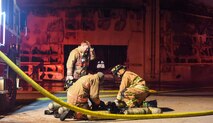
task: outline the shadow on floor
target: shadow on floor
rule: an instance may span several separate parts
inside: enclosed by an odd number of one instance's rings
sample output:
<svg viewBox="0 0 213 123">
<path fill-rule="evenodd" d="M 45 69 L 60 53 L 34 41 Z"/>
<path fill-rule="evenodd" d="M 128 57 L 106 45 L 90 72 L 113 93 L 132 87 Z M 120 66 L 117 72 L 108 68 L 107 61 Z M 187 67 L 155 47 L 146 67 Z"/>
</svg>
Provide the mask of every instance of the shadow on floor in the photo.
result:
<svg viewBox="0 0 213 123">
<path fill-rule="evenodd" d="M 175 111 L 173 109 L 166 107 L 159 107 L 162 111 L 163 112 L 168 112 Z"/>
</svg>

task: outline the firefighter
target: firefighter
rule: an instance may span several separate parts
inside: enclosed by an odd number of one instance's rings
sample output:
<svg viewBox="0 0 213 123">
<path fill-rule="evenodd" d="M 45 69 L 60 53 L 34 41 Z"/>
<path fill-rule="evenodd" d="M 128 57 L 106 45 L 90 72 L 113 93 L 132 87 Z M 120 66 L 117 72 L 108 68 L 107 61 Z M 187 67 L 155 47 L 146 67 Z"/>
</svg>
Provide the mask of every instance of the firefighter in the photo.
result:
<svg viewBox="0 0 213 123">
<path fill-rule="evenodd" d="M 95 74 L 89 74 L 82 77 L 77 80 L 73 85 L 68 88 L 67 95 L 67 103 L 83 108 L 88 109 L 90 109 L 88 102 L 89 99 L 92 105 L 92 110 L 99 110 L 102 108 L 100 107 L 105 107 L 105 103 L 99 99 L 99 84 L 103 82 L 104 76 L 105 75 L 101 72 L 99 72 Z M 83 119 L 87 119 L 86 115 L 83 114 L 78 112 L 74 112 L 70 110 L 67 110 L 61 114 L 60 119 L 62 121 L 66 119 L 66 118 L 73 117 L 80 120 Z"/>
<path fill-rule="evenodd" d="M 126 106 L 129 108 L 142 107 L 145 100 L 149 95 L 149 89 L 146 85 L 146 81 L 135 73 L 130 71 L 127 71 L 125 66 L 121 65 L 118 65 L 113 68 L 112 69 L 111 71 L 113 74 L 114 75 L 122 79 L 121 80 L 121 81 L 119 89 L 116 100 L 115 101 L 118 106 L 119 102 L 125 102 Z"/>
<path fill-rule="evenodd" d="M 93 48 L 91 48 L 90 42 L 86 41 L 82 41 L 84 42 L 81 42 L 80 46 L 79 46 L 71 51 L 68 58 L 66 65 L 67 69 L 67 75 L 66 79 L 65 88 L 66 90 L 70 85 L 71 87 L 72 83 L 81 77 L 87 74 L 87 68 L 89 67 L 89 63 L 90 61 L 95 59 L 95 53 Z"/>
</svg>

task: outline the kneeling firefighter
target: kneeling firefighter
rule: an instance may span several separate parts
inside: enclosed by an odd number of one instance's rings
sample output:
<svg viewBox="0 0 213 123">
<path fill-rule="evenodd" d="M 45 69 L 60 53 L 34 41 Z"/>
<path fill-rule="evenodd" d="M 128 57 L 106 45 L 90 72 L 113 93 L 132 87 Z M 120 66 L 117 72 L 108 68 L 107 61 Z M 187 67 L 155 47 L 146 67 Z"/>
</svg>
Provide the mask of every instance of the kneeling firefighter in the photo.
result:
<svg viewBox="0 0 213 123">
<path fill-rule="evenodd" d="M 146 81 L 135 73 L 130 71 L 128 71 L 126 70 L 126 66 L 120 65 L 118 65 L 111 69 L 112 74 L 117 77 L 121 78 L 121 81 L 119 89 L 115 102 L 118 107 L 120 103 L 122 105 L 124 105 L 125 104 L 127 108 L 131 108 L 150 107 L 157 107 L 157 101 L 155 100 L 149 101 L 145 101 L 148 96 L 150 95 L 149 90 L 149 89 L 146 85 Z"/>
<path fill-rule="evenodd" d="M 73 85 L 68 88 L 67 93 L 67 103 L 86 109 L 97 110 L 102 110 L 106 107 L 104 102 L 100 100 L 99 95 L 99 84 L 103 82 L 104 78 L 104 74 L 101 72 L 97 72 L 99 73 L 86 75 L 78 79 Z M 54 103 L 47 107 L 50 109 L 54 111 L 51 112 L 57 112 L 54 114 L 59 114 L 54 116 L 61 119 L 59 120 L 63 121 L 67 118 L 72 118 L 80 120 L 85 120 L 87 119 L 87 115 L 85 115 L 79 112 L 75 112 L 71 110 L 59 106 L 55 103 Z M 88 101 L 89 99 L 92 105 L 91 108 L 88 103 Z M 51 114 L 49 110 L 48 112 L 46 109 L 45 114 Z M 55 105 L 53 106 L 51 106 L 51 105 Z M 51 107 L 56 107 L 54 108 Z"/>
</svg>

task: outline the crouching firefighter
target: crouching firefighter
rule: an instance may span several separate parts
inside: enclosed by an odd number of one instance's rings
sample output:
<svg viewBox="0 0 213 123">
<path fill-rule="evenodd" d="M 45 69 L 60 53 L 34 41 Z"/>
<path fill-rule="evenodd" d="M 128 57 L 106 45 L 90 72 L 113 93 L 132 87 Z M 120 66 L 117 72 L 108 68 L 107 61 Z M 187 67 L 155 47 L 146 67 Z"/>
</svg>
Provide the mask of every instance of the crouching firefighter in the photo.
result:
<svg viewBox="0 0 213 123">
<path fill-rule="evenodd" d="M 67 103 L 86 109 L 99 110 L 105 107 L 104 102 L 100 100 L 99 95 L 99 84 L 103 82 L 104 78 L 104 74 L 101 72 L 97 72 L 99 73 L 86 75 L 78 79 L 73 85 L 68 88 L 67 95 Z M 79 112 L 75 112 L 70 110 L 66 110 L 63 112 L 59 112 L 61 113 L 60 118 L 61 121 L 63 121 L 67 118 L 72 118 L 80 120 L 86 120 L 87 118 L 87 116 L 86 115 Z M 88 103 L 88 100 L 90 100 L 91 104 L 92 104 L 91 109 Z"/>
<path fill-rule="evenodd" d="M 149 90 L 149 89 L 146 85 L 146 81 L 135 73 L 130 71 L 127 71 L 125 66 L 121 65 L 118 65 L 111 69 L 111 71 L 114 76 L 121 78 L 121 81 L 118 93 L 115 101 L 116 105 L 119 105 L 120 101 L 125 103 L 127 108 L 132 108 L 145 107 L 149 106 L 150 107 L 157 107 L 157 103 L 156 100 L 151 101 L 147 102 L 145 101 L 148 96 L 150 95 Z M 122 103 L 120 104 L 124 105 Z"/>
</svg>

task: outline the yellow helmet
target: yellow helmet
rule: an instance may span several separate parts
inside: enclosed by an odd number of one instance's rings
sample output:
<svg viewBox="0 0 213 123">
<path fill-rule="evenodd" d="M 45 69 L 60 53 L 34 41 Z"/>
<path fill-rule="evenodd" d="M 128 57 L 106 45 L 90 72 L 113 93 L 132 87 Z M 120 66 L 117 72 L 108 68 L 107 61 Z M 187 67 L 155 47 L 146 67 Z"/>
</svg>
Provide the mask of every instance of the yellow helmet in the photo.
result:
<svg viewBox="0 0 213 123">
<path fill-rule="evenodd" d="M 116 75 L 119 70 L 122 69 L 126 69 L 126 66 L 121 65 L 117 65 L 111 69 L 112 74 L 115 75 Z"/>
</svg>

